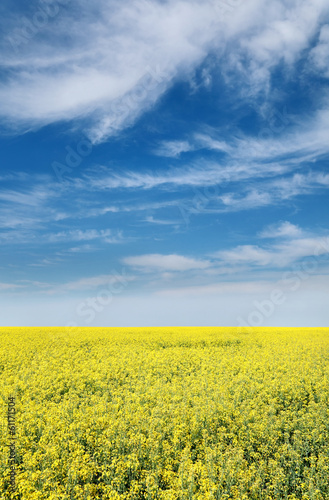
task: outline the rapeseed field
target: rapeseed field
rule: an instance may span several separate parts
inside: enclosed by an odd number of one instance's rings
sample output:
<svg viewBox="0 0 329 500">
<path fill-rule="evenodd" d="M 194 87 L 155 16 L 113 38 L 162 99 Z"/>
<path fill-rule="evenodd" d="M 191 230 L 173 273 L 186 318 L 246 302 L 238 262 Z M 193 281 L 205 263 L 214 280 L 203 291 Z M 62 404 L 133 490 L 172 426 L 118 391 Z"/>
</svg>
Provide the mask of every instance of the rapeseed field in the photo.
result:
<svg viewBox="0 0 329 500">
<path fill-rule="evenodd" d="M 329 500 L 329 329 L 306 329 L 162 328 L 128 329 L 2 328 L 0 332 L 0 392 L 1 396 L 0 479 L 0 498 L 32 500 L 81 499 L 252 500 Z M 7 418 L 8 399 L 12 396 L 15 402 L 15 490 L 11 493 L 11 469 L 8 461 L 11 438 Z"/>
</svg>

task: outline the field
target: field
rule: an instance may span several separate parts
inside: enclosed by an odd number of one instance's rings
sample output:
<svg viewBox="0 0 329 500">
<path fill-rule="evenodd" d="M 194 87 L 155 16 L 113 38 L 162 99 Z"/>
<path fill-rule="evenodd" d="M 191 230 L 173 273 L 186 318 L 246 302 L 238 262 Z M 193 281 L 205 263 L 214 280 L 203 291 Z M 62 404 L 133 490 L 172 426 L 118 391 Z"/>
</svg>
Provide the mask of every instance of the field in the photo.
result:
<svg viewBox="0 0 329 500">
<path fill-rule="evenodd" d="M 251 500 L 329 500 L 329 329 L 287 329 L 179 328 L 117 329 L 36 329 L 2 328 L 0 332 L 0 393 L 1 397 L 0 476 L 0 499 L 84 499 Z M 15 440 L 16 491 L 10 494 L 9 444 Z M 10 435 L 7 419 L 8 397 L 15 397 L 15 436 Z"/>
</svg>

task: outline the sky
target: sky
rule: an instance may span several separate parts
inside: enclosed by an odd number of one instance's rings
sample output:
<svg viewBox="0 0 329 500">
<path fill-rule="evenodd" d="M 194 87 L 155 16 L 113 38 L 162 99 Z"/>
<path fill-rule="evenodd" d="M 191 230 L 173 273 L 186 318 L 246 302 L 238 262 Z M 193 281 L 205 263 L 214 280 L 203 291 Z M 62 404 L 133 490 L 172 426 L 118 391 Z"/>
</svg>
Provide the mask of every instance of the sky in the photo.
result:
<svg viewBox="0 0 329 500">
<path fill-rule="evenodd" d="M 2 0 L 0 7 L 0 326 L 138 326 L 264 326 L 329 327 L 329 269 L 329 4 L 327 0 L 98 0 L 42 0 L 29 2 Z"/>
</svg>

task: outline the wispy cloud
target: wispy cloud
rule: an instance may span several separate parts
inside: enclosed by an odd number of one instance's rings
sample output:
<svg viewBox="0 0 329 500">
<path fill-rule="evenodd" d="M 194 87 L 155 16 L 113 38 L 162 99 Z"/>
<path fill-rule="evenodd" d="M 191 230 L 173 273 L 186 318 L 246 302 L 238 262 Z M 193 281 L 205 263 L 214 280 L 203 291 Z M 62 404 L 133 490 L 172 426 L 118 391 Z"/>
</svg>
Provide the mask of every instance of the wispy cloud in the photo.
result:
<svg viewBox="0 0 329 500">
<path fill-rule="evenodd" d="M 310 60 L 313 64 L 316 71 L 320 71 L 324 76 L 329 77 L 329 24 L 325 24 L 321 29 L 319 36 L 317 45 L 311 50 L 310 55 Z"/>
<path fill-rule="evenodd" d="M 52 197 L 56 196 L 56 193 L 52 189 L 48 189 L 45 185 L 41 185 L 34 187 L 28 192 L 13 190 L 8 189 L 0 193 L 0 203 L 3 202 L 11 203 L 17 205 L 22 205 L 26 206 L 37 207 L 45 201 Z"/>
<path fill-rule="evenodd" d="M 149 216 L 145 218 L 145 222 L 152 223 L 150 224 L 165 225 L 176 225 L 181 223 L 181 221 L 179 220 L 164 220 L 156 219 L 152 216 Z"/>
<path fill-rule="evenodd" d="M 287 221 L 278 224 L 269 226 L 260 233 L 260 238 L 290 238 L 299 237 L 303 235 L 303 230 L 299 227 Z"/>
<path fill-rule="evenodd" d="M 89 230 L 77 230 L 65 231 L 55 234 L 50 234 L 48 237 L 49 241 L 54 242 L 80 241 L 89 241 L 98 239 L 102 240 L 106 243 L 119 243 L 123 241 L 123 237 L 121 231 L 115 236 L 112 231 L 108 229 L 106 230 L 99 230 L 91 229 Z"/>
<path fill-rule="evenodd" d="M 36 127 L 62 120 L 78 120 L 89 116 L 89 135 L 94 142 L 101 142 L 121 129 L 133 123 L 141 114 L 152 106 L 178 76 L 187 76 L 212 51 L 219 50 L 223 54 L 223 73 L 228 79 L 233 69 L 236 77 L 249 83 L 250 93 L 269 88 L 270 70 L 282 60 L 290 67 L 309 48 L 322 19 L 326 19 L 329 7 L 325 0 L 308 0 L 302 3 L 288 4 L 282 0 L 260 2 L 256 0 L 240 3 L 229 18 L 225 18 L 216 0 L 208 0 L 201 2 L 184 0 L 161 2 L 98 0 L 91 5 L 85 0 L 78 0 L 79 16 L 69 5 L 44 28 L 42 45 L 35 36 L 16 53 L 10 41 L 11 31 L 4 38 L 0 63 L 9 76 L 0 85 L 0 98 L 3 119 L 17 129 Z M 21 19 L 17 19 L 16 26 L 10 22 L 10 31 L 19 28 Z M 321 43 L 327 39 L 325 30 L 320 37 Z M 70 31 L 70 40 L 66 36 Z"/>
<path fill-rule="evenodd" d="M 226 142 L 222 140 L 217 139 L 209 135 L 202 133 L 194 133 L 189 140 L 184 140 L 162 141 L 158 148 L 154 150 L 154 154 L 158 156 L 170 157 L 175 158 L 179 157 L 181 153 L 195 151 L 203 149 L 226 153 L 232 153 L 234 148 Z"/>
<path fill-rule="evenodd" d="M 69 9 L 46 27 L 44 34 L 49 36 L 41 48 L 35 40 L 22 48 L 22 55 L 15 56 L 8 43 L 2 59 L 2 66 L 11 68 L 12 76 L 0 89 L 0 99 L 4 104 L 2 112 L 12 123 L 19 124 L 32 123 L 40 125 L 60 120 L 76 119 L 86 115 L 93 116 L 89 134 L 95 142 L 101 141 L 133 121 L 159 97 L 169 85 L 173 77 L 200 62 L 219 27 L 214 22 L 214 6 L 212 0 L 202 4 L 184 1 L 163 3 L 138 0 L 133 2 L 97 1 L 92 7 L 85 1 L 79 0 L 80 9 L 85 15 L 78 16 Z M 71 36 L 70 44 L 62 43 L 69 27 Z M 94 14 L 96 9 L 98 13 L 97 19 Z"/>
<path fill-rule="evenodd" d="M 260 283 L 272 283 L 283 278 L 284 272 L 298 270 L 301 264 L 315 262 L 315 274 L 323 273 L 328 268 L 327 264 L 329 253 L 329 237 L 309 234 L 300 230 L 300 228 L 286 221 L 278 225 L 265 228 L 261 237 L 272 240 L 266 244 L 252 245 L 248 244 L 225 249 L 205 255 L 196 257 L 174 254 L 148 254 L 123 258 L 122 262 L 136 273 L 144 289 L 161 290 L 166 294 L 168 290 L 187 291 L 187 296 L 190 292 L 211 293 L 228 291 L 235 292 L 238 286 L 241 294 L 245 284 L 247 293 L 260 291 Z M 308 271 L 313 267 L 304 267 Z"/>
<path fill-rule="evenodd" d="M 255 245 L 241 245 L 231 250 L 226 250 L 218 252 L 212 255 L 225 263 L 238 264 L 247 264 L 254 266 L 273 268 L 283 268 L 289 266 L 298 261 L 305 258 L 328 254 L 329 250 L 328 241 L 322 237 L 296 238 L 281 243 L 277 243 L 271 246 L 262 247 Z"/>
<path fill-rule="evenodd" d="M 119 282 L 130 282 L 135 280 L 135 277 L 132 275 L 126 275 L 125 270 L 121 270 L 121 272 L 101 275 L 88 278 L 83 278 L 73 281 L 68 282 L 61 285 L 56 286 L 52 285 L 51 289 L 51 293 L 57 293 L 61 291 L 83 291 L 85 290 L 90 291 L 104 287 L 108 287 Z"/>
<path fill-rule="evenodd" d="M 47 282 L 34 280 L 20 280 L 14 284 L 0 284 L 0 290 L 19 289 L 29 289 L 36 292 L 41 291 L 49 295 L 60 294 L 70 292 L 92 292 L 96 290 L 100 291 L 105 288 L 110 289 L 113 285 L 117 285 L 119 283 L 126 283 L 133 282 L 136 278 L 132 275 L 128 275 L 125 269 L 121 269 L 119 272 L 113 271 L 112 273 L 83 278 L 66 282 L 57 282 L 51 281 Z M 111 290 L 115 290 L 114 286 Z"/>
<path fill-rule="evenodd" d="M 128 171 L 123 174 L 112 173 L 106 174 L 106 169 L 104 169 L 103 174 L 98 177 L 92 176 L 85 176 L 84 184 L 87 190 L 88 187 L 101 190 L 120 189 L 150 189 L 159 188 L 168 189 L 186 187 L 210 186 L 232 182 L 236 182 L 253 178 L 264 178 L 273 176 L 287 172 L 292 167 L 274 163 L 265 166 L 261 164 L 238 163 L 228 164 L 212 161 L 200 160 L 190 165 L 168 169 L 166 172 L 153 170 L 154 171 L 144 172 Z"/>
<path fill-rule="evenodd" d="M 30 267 L 41 268 L 50 268 L 54 266 L 55 265 L 57 265 L 63 261 L 63 259 L 59 256 L 57 256 L 53 258 L 45 258 L 38 260 L 40 261 L 30 263 Z"/>
<path fill-rule="evenodd" d="M 247 209 L 255 209 L 263 206 L 276 205 L 283 201 L 288 201 L 300 195 L 314 194 L 318 190 L 328 189 L 329 185 L 329 176 L 324 173 L 311 172 L 307 174 L 296 174 L 275 179 L 262 183 L 254 184 L 254 187 L 238 194 L 234 193 L 227 193 L 219 197 L 224 206 L 226 211 L 239 211 Z M 219 211 L 223 211 L 220 207 Z"/>
<path fill-rule="evenodd" d="M 195 149 L 188 141 L 163 141 L 158 148 L 154 150 L 154 153 L 159 156 L 170 157 L 179 157 L 182 153 L 192 151 Z"/>
<path fill-rule="evenodd" d="M 156 270 L 167 271 L 185 271 L 197 269 L 205 269 L 210 266 L 210 262 L 205 260 L 199 260 L 175 254 L 168 255 L 154 254 L 148 254 L 150 255 L 133 256 L 124 258 L 123 261 L 125 264 L 147 272 Z"/>
<path fill-rule="evenodd" d="M 26 173 L 18 172 L 14 174 L 6 175 L 0 187 L 0 229 L 9 230 L 12 232 L 5 232 L 5 236 L 3 239 L 13 240 L 15 236 L 13 232 L 14 229 L 18 230 L 17 235 L 23 236 L 24 241 L 31 230 L 42 227 L 45 222 L 62 220 L 68 216 L 57 206 L 57 201 L 61 198 L 62 194 L 60 190 L 55 190 L 50 181 L 49 176 L 35 176 Z M 15 189 L 9 186 L 15 182 Z"/>
</svg>

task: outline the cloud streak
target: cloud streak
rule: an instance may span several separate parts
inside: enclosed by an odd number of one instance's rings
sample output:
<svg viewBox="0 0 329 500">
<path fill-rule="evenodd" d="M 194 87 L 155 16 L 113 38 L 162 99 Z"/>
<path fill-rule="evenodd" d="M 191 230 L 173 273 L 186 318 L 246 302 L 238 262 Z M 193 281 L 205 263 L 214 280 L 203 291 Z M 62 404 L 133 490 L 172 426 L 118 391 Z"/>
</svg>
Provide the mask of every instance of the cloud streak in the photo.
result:
<svg viewBox="0 0 329 500">
<path fill-rule="evenodd" d="M 76 241 L 80 242 L 83 241 L 102 240 L 106 243 L 119 243 L 123 241 L 122 232 L 119 232 L 118 235 L 113 235 L 113 232 L 110 230 L 100 230 L 90 229 L 88 230 L 77 230 L 65 231 L 55 234 L 50 234 L 48 238 L 49 241 L 54 243 L 59 242 Z"/>
<path fill-rule="evenodd" d="M 226 263 L 237 264 L 247 264 L 251 266 L 273 268 L 285 268 L 303 259 L 316 256 L 320 257 L 329 253 L 329 240 L 322 237 L 310 237 L 308 238 L 295 238 L 289 241 L 285 241 L 281 243 L 277 243 L 270 247 L 262 247 L 255 245 L 241 245 L 231 250 L 219 251 L 212 256 Z"/>
<path fill-rule="evenodd" d="M 123 263 L 130 266 L 147 272 L 151 271 L 188 271 L 198 269 L 207 269 L 210 265 L 210 261 L 200 260 L 174 254 L 170 255 L 150 254 L 151 255 L 146 255 L 127 257 L 123 259 Z"/>
</svg>

